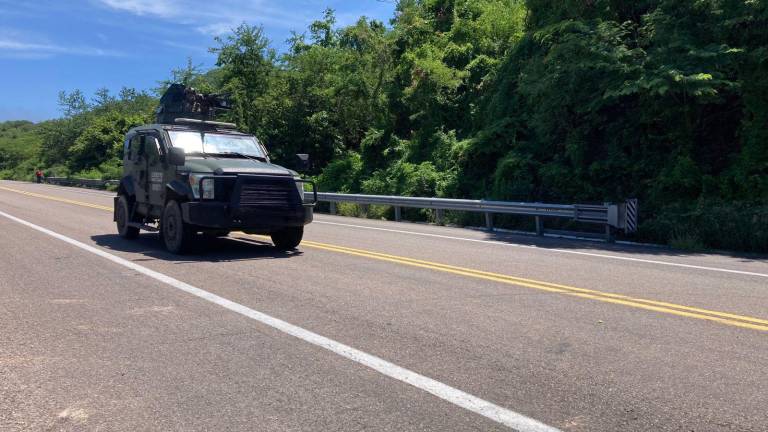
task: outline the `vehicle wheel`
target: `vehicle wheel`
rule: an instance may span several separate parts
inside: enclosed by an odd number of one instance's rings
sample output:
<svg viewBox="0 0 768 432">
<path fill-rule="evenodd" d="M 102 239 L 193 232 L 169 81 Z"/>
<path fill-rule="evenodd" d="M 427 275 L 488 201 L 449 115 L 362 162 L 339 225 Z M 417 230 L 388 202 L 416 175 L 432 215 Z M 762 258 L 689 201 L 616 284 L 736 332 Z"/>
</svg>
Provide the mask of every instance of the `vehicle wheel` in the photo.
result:
<svg viewBox="0 0 768 432">
<path fill-rule="evenodd" d="M 271 239 L 276 247 L 281 250 L 291 250 L 296 249 L 301 242 L 303 237 L 304 226 L 301 227 L 291 227 L 285 228 L 271 234 Z"/>
<path fill-rule="evenodd" d="M 170 200 L 165 207 L 161 219 L 161 236 L 167 250 L 175 254 L 182 254 L 188 252 L 193 242 L 195 232 L 188 224 L 184 223 L 180 206 L 175 200 Z"/>
<path fill-rule="evenodd" d="M 116 222 L 118 233 L 122 238 L 129 239 L 136 239 L 139 234 L 139 228 L 127 225 L 130 221 L 130 210 L 127 198 L 123 195 L 121 195 L 117 202 L 116 217 Z"/>
</svg>

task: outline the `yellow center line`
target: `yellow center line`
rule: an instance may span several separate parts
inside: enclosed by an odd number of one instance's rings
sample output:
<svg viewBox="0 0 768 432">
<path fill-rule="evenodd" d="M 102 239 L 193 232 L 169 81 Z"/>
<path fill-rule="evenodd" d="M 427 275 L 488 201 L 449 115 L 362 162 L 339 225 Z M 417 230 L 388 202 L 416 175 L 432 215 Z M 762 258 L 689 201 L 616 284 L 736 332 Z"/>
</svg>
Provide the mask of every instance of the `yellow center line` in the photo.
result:
<svg viewBox="0 0 768 432">
<path fill-rule="evenodd" d="M 458 275 L 478 279 L 577 297 L 597 301 L 690 318 L 704 320 L 732 326 L 768 332 L 768 320 L 712 310 L 647 299 L 638 298 L 617 294 L 540 281 L 428 261 L 371 251 L 305 240 L 302 245 L 306 247 L 409 266 Z M 81 206 L 113 212 L 113 208 L 104 206 L 19 190 L 0 186 L 0 190 Z M 261 239 L 266 238 L 261 236 L 249 236 Z"/>
<path fill-rule="evenodd" d="M 427 269 L 497 282 L 588 299 L 674 315 L 710 321 L 745 328 L 763 331 L 768 331 L 768 320 L 722 312 L 651 300 L 637 298 L 616 294 L 538 281 L 443 264 L 403 257 L 309 241 L 304 241 L 302 245 L 308 247 L 374 259 Z"/>
<path fill-rule="evenodd" d="M 512 276 L 459 267 L 427 261 L 350 248 L 342 246 L 325 244 L 305 240 L 302 244 L 322 248 L 333 248 L 337 251 L 370 255 L 374 255 L 378 257 L 392 259 L 402 262 L 406 261 L 413 263 L 446 270 L 457 271 L 464 273 L 470 273 L 474 276 L 486 276 L 496 279 L 500 279 L 513 284 L 544 289 L 555 292 L 568 292 L 573 294 L 577 293 L 605 297 L 638 303 L 645 303 L 649 305 L 678 309 L 690 312 L 695 312 L 713 315 L 718 317 L 749 321 L 754 323 L 768 325 L 768 320 L 749 317 L 670 303 L 638 298 L 617 294 L 539 281 Z"/>
<path fill-rule="evenodd" d="M 112 212 L 114 208 L 104 206 L 61 198 L 48 195 L 41 194 L 0 186 L 0 190 L 3 190 L 20 194 L 29 196 L 51 200 L 81 206 L 103 210 L 106 210 Z"/>
</svg>

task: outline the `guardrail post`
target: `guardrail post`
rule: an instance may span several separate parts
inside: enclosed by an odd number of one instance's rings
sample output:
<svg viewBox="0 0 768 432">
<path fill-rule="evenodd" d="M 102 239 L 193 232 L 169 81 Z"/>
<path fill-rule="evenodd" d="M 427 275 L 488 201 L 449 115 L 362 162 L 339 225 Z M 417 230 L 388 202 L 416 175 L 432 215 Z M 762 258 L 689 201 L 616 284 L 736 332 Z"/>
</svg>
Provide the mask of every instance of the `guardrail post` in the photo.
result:
<svg viewBox="0 0 768 432">
<path fill-rule="evenodd" d="M 359 207 L 361 213 L 366 219 L 368 216 L 369 204 L 360 204 Z"/>
<path fill-rule="evenodd" d="M 606 241 L 609 243 L 615 243 L 616 239 L 615 238 L 615 228 L 610 225 L 606 225 Z"/>
<path fill-rule="evenodd" d="M 625 202 L 624 208 L 624 227 L 625 233 L 630 234 L 636 233 L 638 229 L 638 199 L 630 199 Z"/>
<path fill-rule="evenodd" d="M 494 228 L 493 223 L 493 213 L 485 213 L 486 229 L 490 231 L 493 231 Z"/>
<path fill-rule="evenodd" d="M 336 215 L 337 211 L 336 204 L 335 202 L 330 202 L 330 206 L 329 213 L 332 215 Z"/>
<path fill-rule="evenodd" d="M 396 206 L 394 207 L 395 217 L 395 221 L 400 222 L 402 219 L 402 208 L 398 206 Z"/>
<path fill-rule="evenodd" d="M 442 209 L 436 209 L 436 223 L 439 225 L 443 225 L 444 223 L 444 210 Z"/>
<path fill-rule="evenodd" d="M 542 216 L 536 216 L 535 219 L 536 230 L 536 234 L 539 236 L 543 236 L 544 234 L 544 230 L 543 221 L 541 217 Z"/>
</svg>

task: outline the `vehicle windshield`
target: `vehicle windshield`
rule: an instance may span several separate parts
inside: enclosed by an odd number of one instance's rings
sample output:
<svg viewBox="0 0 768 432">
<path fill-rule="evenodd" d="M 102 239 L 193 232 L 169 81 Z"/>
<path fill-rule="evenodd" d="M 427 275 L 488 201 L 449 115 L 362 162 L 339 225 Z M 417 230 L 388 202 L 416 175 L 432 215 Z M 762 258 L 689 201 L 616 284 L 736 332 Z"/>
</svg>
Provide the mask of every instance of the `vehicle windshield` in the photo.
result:
<svg viewBox="0 0 768 432">
<path fill-rule="evenodd" d="M 257 141 L 255 137 L 249 136 L 211 133 L 202 133 L 194 131 L 169 131 L 170 138 L 174 147 L 183 148 L 187 154 L 193 153 L 216 154 L 225 154 L 236 153 L 252 157 L 265 158 L 266 156 L 261 146 Z"/>
</svg>

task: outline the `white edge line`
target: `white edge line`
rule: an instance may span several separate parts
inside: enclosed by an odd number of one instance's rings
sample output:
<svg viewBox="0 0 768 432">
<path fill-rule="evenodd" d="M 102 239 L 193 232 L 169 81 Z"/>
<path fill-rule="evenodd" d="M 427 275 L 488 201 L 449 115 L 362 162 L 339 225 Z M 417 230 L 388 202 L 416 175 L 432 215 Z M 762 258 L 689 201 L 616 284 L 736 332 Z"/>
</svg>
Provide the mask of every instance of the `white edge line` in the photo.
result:
<svg viewBox="0 0 768 432">
<path fill-rule="evenodd" d="M 315 220 L 314 223 L 321 224 L 347 227 L 405 234 L 421 236 L 487 244 L 510 247 L 532 249 L 551 252 L 619 260 L 692 269 L 768 278 L 768 274 L 713 267 L 701 266 L 671 262 L 619 256 L 550 248 L 544 248 L 533 245 L 516 244 L 498 241 L 476 239 L 410 231 L 373 227 L 362 225 L 349 224 Z M 70 191 L 77 193 L 109 197 L 115 196 L 108 193 L 101 193 L 97 191 L 84 191 L 77 188 L 43 184 L 51 189 Z"/>
<path fill-rule="evenodd" d="M 314 223 L 355 228 L 397 233 L 428 237 L 463 241 L 519 248 L 534 249 L 543 251 L 570 254 L 603 258 L 610 259 L 636 262 L 677 267 L 735 274 L 768 278 L 768 274 L 712 267 L 692 265 L 686 264 L 619 256 L 550 248 L 544 248 L 533 245 L 525 245 L 509 243 L 491 240 L 485 240 L 426 233 L 422 233 L 403 230 L 390 229 L 358 225 L 315 220 Z"/>
<path fill-rule="evenodd" d="M 268 315 L 155 271 L 55 232 L 0 211 L 1 216 L 50 236 L 166 284 L 172 287 L 247 317 L 314 345 L 325 349 L 359 364 L 363 365 L 391 378 L 406 383 L 460 407 L 478 414 L 486 418 L 521 432 L 560 432 L 559 430 L 533 419 L 494 404 L 430 378 L 396 365 L 380 358 Z"/>
</svg>

